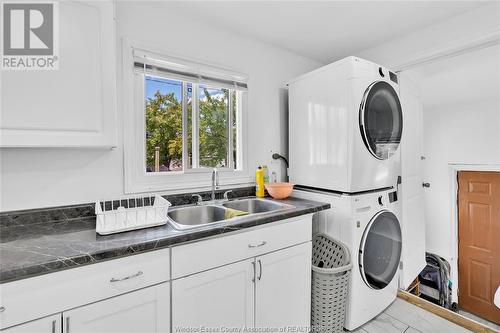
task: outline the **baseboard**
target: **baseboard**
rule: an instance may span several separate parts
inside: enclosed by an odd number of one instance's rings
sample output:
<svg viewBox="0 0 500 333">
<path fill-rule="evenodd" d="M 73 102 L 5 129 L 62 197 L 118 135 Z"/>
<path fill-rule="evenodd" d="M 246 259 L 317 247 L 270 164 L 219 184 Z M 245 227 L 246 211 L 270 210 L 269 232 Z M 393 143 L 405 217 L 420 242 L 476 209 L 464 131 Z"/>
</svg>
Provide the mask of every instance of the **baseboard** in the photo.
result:
<svg viewBox="0 0 500 333">
<path fill-rule="evenodd" d="M 412 294 L 405 291 L 399 290 L 398 293 L 398 297 L 425 310 L 445 319 L 474 332 L 479 333 L 497 333 L 499 332 L 493 329 L 475 321 L 465 317 L 459 314 L 444 308 L 437 305 Z"/>
</svg>

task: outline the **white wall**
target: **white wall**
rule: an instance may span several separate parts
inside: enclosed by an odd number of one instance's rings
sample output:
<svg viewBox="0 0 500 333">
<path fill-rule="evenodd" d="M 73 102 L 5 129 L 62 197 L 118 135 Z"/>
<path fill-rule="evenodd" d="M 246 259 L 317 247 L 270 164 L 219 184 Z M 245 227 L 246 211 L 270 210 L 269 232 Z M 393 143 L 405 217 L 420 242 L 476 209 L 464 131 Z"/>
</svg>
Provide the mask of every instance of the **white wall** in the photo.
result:
<svg viewBox="0 0 500 333">
<path fill-rule="evenodd" d="M 424 127 L 424 154 L 426 158 L 424 165 L 424 179 L 432 185 L 425 192 L 426 241 L 428 251 L 439 254 L 449 260 L 454 268 L 453 277 L 456 288 L 457 280 L 456 264 L 457 230 L 453 212 L 456 195 L 453 191 L 451 164 L 471 164 L 471 170 L 475 169 L 474 165 L 483 165 L 500 164 L 500 46 L 493 46 L 445 60 L 422 66 L 411 71 L 419 80 L 422 94 Z"/>
<path fill-rule="evenodd" d="M 126 1 L 117 3 L 117 33 L 119 42 L 123 36 L 158 50 L 164 50 L 172 55 L 184 56 L 204 62 L 230 68 L 249 75 L 249 94 L 248 101 L 249 123 L 249 160 L 252 167 L 260 163 L 267 163 L 272 168 L 281 168 L 280 162 L 271 162 L 271 151 L 285 152 L 286 142 L 282 137 L 285 122 L 286 102 L 284 95 L 285 81 L 320 66 L 318 62 L 263 43 L 238 36 L 227 30 L 220 30 L 180 15 L 170 8 L 168 2 L 157 2 L 143 3 Z M 118 104 L 119 124 L 119 147 L 114 150 L 30 149 L 0 149 L 1 195 L 0 210 L 5 211 L 90 202 L 100 199 L 123 195 L 123 126 L 121 90 L 119 86 Z M 120 47 L 116 58 L 121 59 Z M 118 69 L 118 83 L 121 74 Z"/>
<path fill-rule="evenodd" d="M 500 74 L 500 56 L 499 45 L 454 57 L 445 59 L 409 70 L 407 73 L 416 79 L 421 89 L 423 106 L 424 164 L 424 179 L 431 183 L 431 188 L 425 190 L 426 245 L 428 251 L 436 253 L 451 261 L 454 297 L 456 301 L 457 273 L 456 242 L 456 231 L 453 219 L 452 200 L 452 190 L 450 164 L 500 164 Z M 359 52 L 358 56 L 389 66 L 397 67 L 422 54 L 429 53 L 454 45 L 488 35 L 500 29 L 500 5 L 496 2 L 395 40 L 389 41 L 377 47 Z"/>
</svg>

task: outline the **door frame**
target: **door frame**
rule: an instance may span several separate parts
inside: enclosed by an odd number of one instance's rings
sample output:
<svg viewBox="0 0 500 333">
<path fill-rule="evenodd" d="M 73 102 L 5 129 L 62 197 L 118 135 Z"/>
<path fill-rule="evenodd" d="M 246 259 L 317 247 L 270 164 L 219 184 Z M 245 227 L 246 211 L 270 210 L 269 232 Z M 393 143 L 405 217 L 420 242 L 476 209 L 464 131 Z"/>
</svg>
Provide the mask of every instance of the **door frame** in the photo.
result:
<svg viewBox="0 0 500 333">
<path fill-rule="evenodd" d="M 454 256 L 451 263 L 451 280 L 454 281 L 452 288 L 452 301 L 458 303 L 458 279 L 459 275 L 458 266 L 459 255 L 458 234 L 458 194 L 458 172 L 463 171 L 496 172 L 500 172 L 500 164 L 456 164 L 450 163 L 449 166 L 451 205 L 452 227 L 453 242 L 452 245 L 451 252 Z"/>
</svg>

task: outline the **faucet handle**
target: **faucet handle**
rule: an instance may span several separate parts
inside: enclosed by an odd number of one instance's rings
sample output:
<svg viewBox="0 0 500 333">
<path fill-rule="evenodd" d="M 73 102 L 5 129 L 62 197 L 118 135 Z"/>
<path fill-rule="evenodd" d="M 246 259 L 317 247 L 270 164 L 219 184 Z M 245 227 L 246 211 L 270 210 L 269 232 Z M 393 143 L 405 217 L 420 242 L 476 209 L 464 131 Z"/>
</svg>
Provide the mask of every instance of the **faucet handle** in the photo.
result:
<svg viewBox="0 0 500 333">
<path fill-rule="evenodd" d="M 224 194 L 224 199 L 228 200 L 229 198 L 228 199 L 228 194 L 234 192 L 231 190 L 227 190 L 229 191 L 225 191 Z"/>
<path fill-rule="evenodd" d="M 219 172 L 217 168 L 213 168 L 212 173 L 212 181 L 214 185 L 215 189 L 219 189 L 220 188 L 219 181 Z"/>
<path fill-rule="evenodd" d="M 197 204 L 200 204 L 203 200 L 201 196 L 202 195 L 196 194 L 192 194 L 192 197 L 196 197 L 197 199 Z"/>
</svg>

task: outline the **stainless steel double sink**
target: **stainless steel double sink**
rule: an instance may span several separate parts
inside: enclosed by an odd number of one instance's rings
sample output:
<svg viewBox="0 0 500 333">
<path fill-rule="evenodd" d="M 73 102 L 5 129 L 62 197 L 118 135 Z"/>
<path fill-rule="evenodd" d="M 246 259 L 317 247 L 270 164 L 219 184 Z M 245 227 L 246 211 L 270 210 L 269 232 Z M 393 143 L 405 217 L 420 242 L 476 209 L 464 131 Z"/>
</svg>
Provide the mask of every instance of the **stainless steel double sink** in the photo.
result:
<svg viewBox="0 0 500 333">
<path fill-rule="evenodd" d="M 235 222 L 241 216 L 234 216 L 234 210 L 245 212 L 244 216 L 294 208 L 294 206 L 265 199 L 249 198 L 229 201 L 215 204 L 208 203 L 195 206 L 176 208 L 169 210 L 168 215 L 170 224 L 176 229 L 181 230 L 200 228 L 205 226 L 224 223 Z"/>
</svg>

